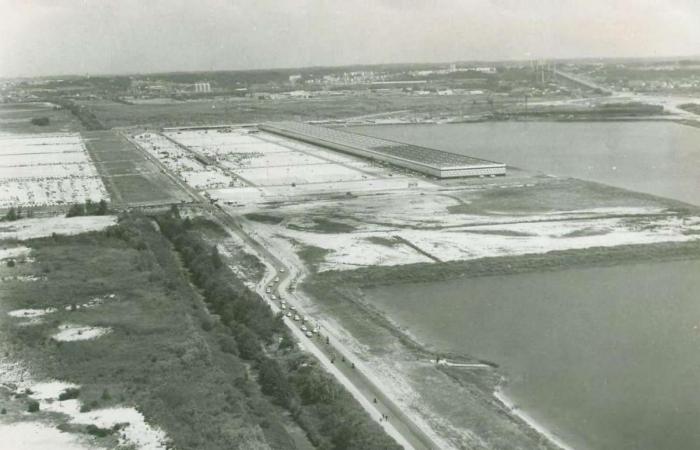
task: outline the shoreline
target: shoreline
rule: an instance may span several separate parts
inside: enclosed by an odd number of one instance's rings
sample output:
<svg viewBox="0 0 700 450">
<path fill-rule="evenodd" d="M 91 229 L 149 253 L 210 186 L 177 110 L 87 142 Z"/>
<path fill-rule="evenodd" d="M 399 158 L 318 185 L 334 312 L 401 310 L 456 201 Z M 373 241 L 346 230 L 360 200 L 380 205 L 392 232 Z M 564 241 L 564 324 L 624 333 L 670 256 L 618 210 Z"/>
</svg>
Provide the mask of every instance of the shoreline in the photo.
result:
<svg viewBox="0 0 700 450">
<path fill-rule="evenodd" d="M 499 386 L 494 390 L 493 395 L 508 411 L 508 413 L 520 419 L 542 436 L 555 445 L 559 447 L 563 450 L 576 450 L 572 446 L 566 443 L 551 430 L 533 417 L 526 411 L 516 406 L 512 399 L 503 391 L 502 387 Z"/>
</svg>

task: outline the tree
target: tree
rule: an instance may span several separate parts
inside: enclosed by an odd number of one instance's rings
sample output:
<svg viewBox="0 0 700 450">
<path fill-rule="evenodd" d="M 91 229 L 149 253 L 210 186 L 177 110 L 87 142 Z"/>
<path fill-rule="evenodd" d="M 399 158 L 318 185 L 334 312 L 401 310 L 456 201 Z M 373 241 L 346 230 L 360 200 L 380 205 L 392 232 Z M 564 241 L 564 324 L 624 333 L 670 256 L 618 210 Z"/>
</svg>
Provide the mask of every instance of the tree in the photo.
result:
<svg viewBox="0 0 700 450">
<path fill-rule="evenodd" d="M 66 217 L 72 217 L 81 216 L 85 215 L 85 210 L 84 205 L 80 204 L 75 204 L 71 205 L 66 215 Z"/>
<path fill-rule="evenodd" d="M 20 217 L 18 211 L 13 207 L 11 207 L 2 219 L 4 221 L 14 221 L 19 219 Z"/>
<path fill-rule="evenodd" d="M 47 117 L 38 117 L 36 118 L 32 118 L 30 122 L 34 125 L 39 126 L 45 126 L 49 125 L 50 121 L 51 120 Z"/>
<path fill-rule="evenodd" d="M 108 207 L 107 202 L 103 199 L 101 199 L 98 205 L 96 215 L 106 215 L 108 212 Z"/>
</svg>

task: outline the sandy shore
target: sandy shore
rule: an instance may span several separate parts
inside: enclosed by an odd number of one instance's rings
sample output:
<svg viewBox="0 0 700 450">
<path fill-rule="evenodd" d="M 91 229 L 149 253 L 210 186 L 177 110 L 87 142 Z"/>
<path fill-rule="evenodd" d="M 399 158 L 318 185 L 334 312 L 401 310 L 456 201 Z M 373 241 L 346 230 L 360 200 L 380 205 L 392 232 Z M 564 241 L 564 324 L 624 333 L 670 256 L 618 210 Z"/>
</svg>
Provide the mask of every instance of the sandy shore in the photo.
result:
<svg viewBox="0 0 700 450">
<path fill-rule="evenodd" d="M 522 420 L 528 425 L 550 441 L 564 450 L 574 450 L 573 447 L 566 443 L 553 432 L 525 411 L 517 407 L 511 398 L 509 397 L 499 388 L 494 392 L 494 396 L 507 408 L 509 412 Z"/>
</svg>

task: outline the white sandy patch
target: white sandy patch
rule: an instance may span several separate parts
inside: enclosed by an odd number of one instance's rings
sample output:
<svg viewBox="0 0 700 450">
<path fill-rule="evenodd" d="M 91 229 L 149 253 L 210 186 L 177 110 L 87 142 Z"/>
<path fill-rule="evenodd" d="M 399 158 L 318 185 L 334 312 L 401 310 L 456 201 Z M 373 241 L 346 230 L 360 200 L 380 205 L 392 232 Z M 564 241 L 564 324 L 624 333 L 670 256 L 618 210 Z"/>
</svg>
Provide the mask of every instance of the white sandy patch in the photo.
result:
<svg viewBox="0 0 700 450">
<path fill-rule="evenodd" d="M 0 260 L 23 257 L 28 255 L 31 251 L 31 249 L 27 247 L 22 246 L 18 247 L 13 247 L 0 249 Z"/>
<path fill-rule="evenodd" d="M 43 382 L 30 385 L 29 388 L 31 391 L 30 397 L 31 397 L 37 400 L 51 400 L 58 399 L 59 395 L 68 389 L 80 387 L 74 384 L 60 381 L 54 381 Z"/>
<path fill-rule="evenodd" d="M 37 422 L 17 422 L 15 423 L 0 423 L 0 448 L 8 450 L 88 450 L 95 447 L 82 444 L 78 436 L 58 430 L 47 425 Z"/>
<path fill-rule="evenodd" d="M 272 240 L 281 241 L 290 238 L 303 244 L 330 250 L 319 270 L 347 270 L 363 266 L 378 265 L 384 266 L 433 261 L 408 245 L 398 242 L 391 246 L 373 243 L 367 238 L 376 237 L 392 240 L 397 236 L 408 241 L 425 252 L 442 261 L 465 260 L 487 257 L 544 253 L 549 251 L 666 242 L 682 242 L 699 239 L 700 235 L 687 232 L 700 232 L 700 226 L 695 218 L 691 220 L 668 216 L 630 220 L 623 218 L 578 219 L 586 214 L 570 214 L 571 220 L 566 220 L 558 216 L 548 222 L 543 216 L 532 216 L 533 222 L 505 222 L 492 225 L 465 226 L 460 228 L 410 229 L 388 229 L 372 232 L 358 232 L 339 234 L 326 234 L 295 230 L 263 224 L 256 224 L 257 230 Z M 276 245 L 290 245 L 279 241 Z M 487 217 L 482 215 L 481 220 L 486 221 Z"/>
<path fill-rule="evenodd" d="M 0 239 L 15 239 L 22 240 L 49 236 L 53 233 L 59 234 L 70 235 L 82 233 L 90 231 L 98 231 L 117 223 L 117 216 L 81 216 L 72 218 L 60 217 L 36 218 L 24 219 L 0 225 Z"/>
<path fill-rule="evenodd" d="M 9 316 L 17 318 L 34 318 L 46 315 L 54 312 L 57 310 L 54 308 L 45 308 L 43 309 L 20 309 L 11 311 L 7 313 Z"/>
<path fill-rule="evenodd" d="M 78 341 L 95 339 L 104 335 L 110 332 L 111 328 L 101 327 L 83 326 L 71 324 L 63 324 L 58 327 L 60 331 L 52 336 L 52 339 L 59 341 Z"/>
<path fill-rule="evenodd" d="M 80 412 L 80 402 L 76 399 L 61 401 L 41 401 L 40 410 L 69 415 L 71 423 L 88 425 L 92 424 L 101 428 L 111 428 L 118 424 L 126 425 L 119 432 L 119 444 L 126 446 L 130 445 L 141 450 L 163 450 L 167 448 L 166 443 L 167 438 L 166 433 L 159 428 L 149 425 L 142 414 L 133 408 L 125 407 L 117 407 L 93 410 L 86 412 Z"/>
</svg>

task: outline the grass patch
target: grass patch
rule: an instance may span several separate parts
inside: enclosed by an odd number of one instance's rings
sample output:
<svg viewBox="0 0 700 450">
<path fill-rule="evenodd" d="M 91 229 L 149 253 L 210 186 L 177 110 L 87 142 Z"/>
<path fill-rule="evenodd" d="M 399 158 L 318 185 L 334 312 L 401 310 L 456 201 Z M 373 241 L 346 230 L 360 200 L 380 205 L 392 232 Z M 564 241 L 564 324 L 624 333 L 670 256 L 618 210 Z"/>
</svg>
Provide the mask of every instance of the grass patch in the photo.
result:
<svg viewBox="0 0 700 450">
<path fill-rule="evenodd" d="M 250 220 L 258 222 L 267 224 L 276 225 L 280 223 L 284 220 L 283 217 L 267 214 L 254 213 L 244 214 L 244 217 Z"/>
<path fill-rule="evenodd" d="M 388 238 L 380 236 L 370 236 L 363 239 L 373 244 L 392 248 L 403 244 L 392 238 Z"/>
<path fill-rule="evenodd" d="M 312 271 L 317 272 L 319 268 L 320 264 L 324 262 L 326 257 L 332 251 L 320 247 L 309 245 L 303 245 L 301 249 L 297 251 L 298 256 L 304 261 L 306 265 L 312 269 Z"/>
<path fill-rule="evenodd" d="M 291 223 L 287 225 L 287 228 L 300 231 L 305 231 L 317 233 L 337 234 L 344 233 L 349 233 L 355 231 L 356 227 L 346 223 L 334 221 L 320 217 L 311 218 L 312 223 L 309 225 L 300 225 Z"/>
</svg>

